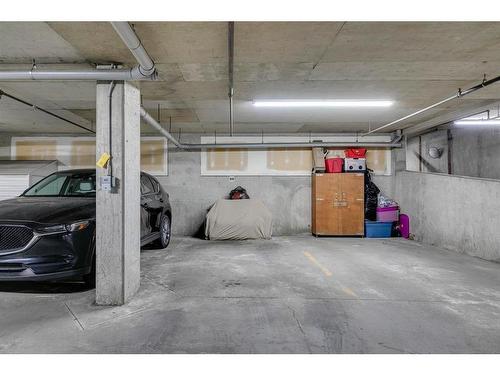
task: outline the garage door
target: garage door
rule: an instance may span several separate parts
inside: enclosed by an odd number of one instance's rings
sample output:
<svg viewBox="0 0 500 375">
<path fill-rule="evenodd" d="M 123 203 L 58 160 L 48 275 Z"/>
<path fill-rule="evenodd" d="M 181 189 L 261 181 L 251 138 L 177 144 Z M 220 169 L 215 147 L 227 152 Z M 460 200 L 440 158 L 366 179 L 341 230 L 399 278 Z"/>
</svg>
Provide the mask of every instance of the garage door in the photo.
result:
<svg viewBox="0 0 500 375">
<path fill-rule="evenodd" d="M 0 201 L 3 200 L 12 198 L 18 196 L 26 190 L 29 186 L 29 175 L 0 175 Z"/>
</svg>

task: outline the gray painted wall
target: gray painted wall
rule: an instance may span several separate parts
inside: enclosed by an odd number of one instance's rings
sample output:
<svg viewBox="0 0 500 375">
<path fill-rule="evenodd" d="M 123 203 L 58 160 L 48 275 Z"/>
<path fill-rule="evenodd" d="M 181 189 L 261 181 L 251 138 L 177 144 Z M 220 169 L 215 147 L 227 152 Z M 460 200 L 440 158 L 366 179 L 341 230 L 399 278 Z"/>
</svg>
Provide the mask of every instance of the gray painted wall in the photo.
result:
<svg viewBox="0 0 500 375">
<path fill-rule="evenodd" d="M 403 213 L 409 214 L 411 222 L 410 226 L 416 240 L 437 246 L 450 249 L 488 260 L 500 261 L 500 181 L 430 173 L 422 173 L 405 171 L 396 173 L 396 198 L 400 204 Z"/>
</svg>

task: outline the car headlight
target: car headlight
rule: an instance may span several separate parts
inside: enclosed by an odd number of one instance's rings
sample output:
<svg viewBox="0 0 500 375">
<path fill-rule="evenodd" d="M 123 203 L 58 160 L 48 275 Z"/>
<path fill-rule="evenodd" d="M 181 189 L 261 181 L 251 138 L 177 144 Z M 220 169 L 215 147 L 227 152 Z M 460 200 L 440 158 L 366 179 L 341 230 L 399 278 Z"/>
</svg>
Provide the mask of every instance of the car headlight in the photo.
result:
<svg viewBox="0 0 500 375">
<path fill-rule="evenodd" d="M 54 225 L 50 226 L 40 227 L 36 228 L 36 233 L 39 235 L 46 235 L 59 233 L 63 233 L 67 232 L 66 226 L 64 225 Z"/>
<path fill-rule="evenodd" d="M 86 228 L 90 225 L 90 221 L 80 221 L 70 224 L 66 225 L 65 227 L 68 232 L 74 232 L 82 230 Z"/>
<path fill-rule="evenodd" d="M 86 228 L 90 225 L 90 221 L 80 221 L 69 224 L 63 225 L 54 225 L 35 228 L 36 235 L 41 236 L 56 234 L 66 233 L 71 232 L 76 232 L 82 230 Z"/>
</svg>

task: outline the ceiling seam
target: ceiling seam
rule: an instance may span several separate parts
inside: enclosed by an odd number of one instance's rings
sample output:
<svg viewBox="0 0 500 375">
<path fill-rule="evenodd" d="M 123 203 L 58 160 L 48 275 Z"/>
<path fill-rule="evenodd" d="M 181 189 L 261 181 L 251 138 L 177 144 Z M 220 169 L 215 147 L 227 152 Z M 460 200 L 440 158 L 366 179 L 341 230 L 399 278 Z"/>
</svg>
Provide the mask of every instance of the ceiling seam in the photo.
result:
<svg viewBox="0 0 500 375">
<path fill-rule="evenodd" d="M 342 24 L 333 37 L 332 40 L 324 50 L 317 61 L 313 66 L 307 78 L 307 82 L 310 78 L 310 77 L 314 71 L 326 54 L 327 52 L 331 47 L 334 43 L 347 22 L 343 22 Z"/>
</svg>

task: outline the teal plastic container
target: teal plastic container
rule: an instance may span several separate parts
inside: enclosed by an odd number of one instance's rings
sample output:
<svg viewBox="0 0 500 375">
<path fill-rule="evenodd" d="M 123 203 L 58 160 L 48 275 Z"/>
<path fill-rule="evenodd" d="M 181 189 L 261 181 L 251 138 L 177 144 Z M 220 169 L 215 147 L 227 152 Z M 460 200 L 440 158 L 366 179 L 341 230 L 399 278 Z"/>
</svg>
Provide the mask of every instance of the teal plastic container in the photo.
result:
<svg viewBox="0 0 500 375">
<path fill-rule="evenodd" d="M 380 222 L 365 220 L 365 237 L 370 238 L 386 238 L 391 237 L 392 228 L 393 222 Z"/>
</svg>

